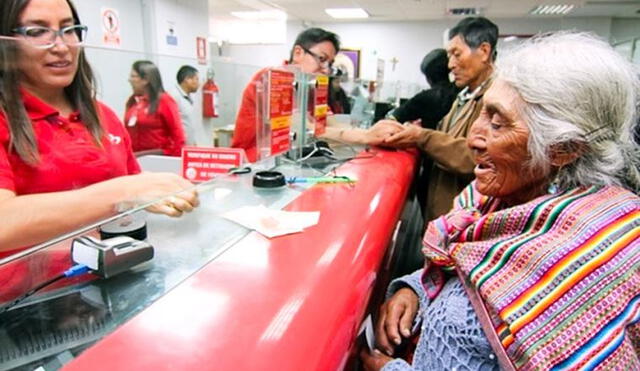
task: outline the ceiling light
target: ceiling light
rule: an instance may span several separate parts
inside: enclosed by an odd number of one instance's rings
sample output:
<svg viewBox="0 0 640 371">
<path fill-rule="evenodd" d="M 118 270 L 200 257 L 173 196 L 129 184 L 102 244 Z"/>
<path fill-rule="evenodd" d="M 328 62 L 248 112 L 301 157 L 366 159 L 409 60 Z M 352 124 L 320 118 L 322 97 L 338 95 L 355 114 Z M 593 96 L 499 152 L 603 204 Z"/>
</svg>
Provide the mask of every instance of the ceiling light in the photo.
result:
<svg viewBox="0 0 640 371">
<path fill-rule="evenodd" d="M 262 10 L 260 11 L 234 11 L 230 14 L 236 17 L 247 20 L 286 20 L 288 15 L 284 12 L 279 10 Z"/>
<path fill-rule="evenodd" d="M 533 8 L 529 13 L 535 15 L 565 15 L 574 9 L 574 5 L 570 4 L 556 4 L 554 5 L 539 5 Z"/>
<path fill-rule="evenodd" d="M 345 19 L 364 18 L 368 18 L 369 14 L 365 10 L 361 8 L 328 8 L 324 11 L 330 16 L 337 19 Z"/>
</svg>

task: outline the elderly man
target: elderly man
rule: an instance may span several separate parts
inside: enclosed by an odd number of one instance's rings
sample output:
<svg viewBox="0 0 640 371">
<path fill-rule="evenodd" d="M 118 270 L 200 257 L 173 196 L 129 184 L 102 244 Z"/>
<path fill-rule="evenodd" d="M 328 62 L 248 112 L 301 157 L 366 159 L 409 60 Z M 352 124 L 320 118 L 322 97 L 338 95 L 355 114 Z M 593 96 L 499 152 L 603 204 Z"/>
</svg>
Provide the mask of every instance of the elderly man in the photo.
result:
<svg viewBox="0 0 640 371">
<path fill-rule="evenodd" d="M 462 20 L 450 30 L 447 51 L 449 58 L 448 66 L 453 74 L 456 86 L 463 89 L 456 98 L 449 112 L 435 129 L 422 128 L 417 125 L 406 125 L 398 132 L 384 140 L 383 145 L 398 148 L 418 147 L 433 162 L 428 170 L 428 190 L 425 208 L 425 220 L 431 220 L 451 210 L 453 198 L 472 180 L 474 164 L 471 152 L 466 145 L 466 138 L 470 127 L 480 113 L 483 95 L 489 86 L 496 54 L 495 50 L 498 34 L 498 27 L 486 18 L 480 17 L 470 17 Z M 382 120 L 373 127 L 380 126 L 399 128 L 401 124 L 392 120 Z"/>
</svg>

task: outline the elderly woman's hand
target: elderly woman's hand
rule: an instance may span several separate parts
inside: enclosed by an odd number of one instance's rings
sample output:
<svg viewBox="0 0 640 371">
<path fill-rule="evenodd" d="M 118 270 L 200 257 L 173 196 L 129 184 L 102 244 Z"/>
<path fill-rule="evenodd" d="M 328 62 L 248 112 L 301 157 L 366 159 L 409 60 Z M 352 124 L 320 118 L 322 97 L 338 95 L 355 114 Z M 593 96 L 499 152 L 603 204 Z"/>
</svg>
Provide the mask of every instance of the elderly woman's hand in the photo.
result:
<svg viewBox="0 0 640 371">
<path fill-rule="evenodd" d="M 378 350 L 374 350 L 370 352 L 366 349 L 362 349 L 360 353 L 360 357 L 363 363 L 364 369 L 367 371 L 378 371 L 382 369 L 392 358 L 385 355 Z"/>
<path fill-rule="evenodd" d="M 411 329 L 413 322 L 418 310 L 419 299 L 416 293 L 410 288 L 402 288 L 396 292 L 393 296 L 382 305 L 380 310 L 379 317 L 376 327 L 376 340 L 379 347 L 388 355 L 393 355 L 395 347 L 401 344 L 403 337 L 408 338 L 411 334 Z"/>
<path fill-rule="evenodd" d="M 396 148 L 408 148 L 416 146 L 422 134 L 423 130 L 419 124 L 421 120 L 420 119 L 410 122 L 410 124 L 402 126 L 402 130 L 386 138 L 382 144 L 382 145 L 391 147 Z"/>
<path fill-rule="evenodd" d="M 181 216 L 185 212 L 189 212 L 199 205 L 199 200 L 197 192 L 193 188 L 193 184 L 180 176 L 172 173 L 142 173 L 140 174 L 118 178 L 108 182 L 118 182 L 121 187 L 125 190 L 126 195 L 124 200 L 119 204 L 127 206 L 134 206 L 150 202 L 159 198 L 158 202 L 146 208 L 147 211 L 175 217 Z"/>
</svg>

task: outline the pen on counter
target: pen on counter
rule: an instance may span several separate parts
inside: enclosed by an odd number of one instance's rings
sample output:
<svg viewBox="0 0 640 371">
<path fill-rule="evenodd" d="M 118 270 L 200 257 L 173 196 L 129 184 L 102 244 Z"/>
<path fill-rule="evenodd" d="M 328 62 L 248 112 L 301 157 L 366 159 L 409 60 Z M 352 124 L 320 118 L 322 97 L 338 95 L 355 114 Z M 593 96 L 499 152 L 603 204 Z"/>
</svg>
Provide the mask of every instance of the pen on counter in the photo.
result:
<svg viewBox="0 0 640 371">
<path fill-rule="evenodd" d="M 292 177 L 287 179 L 287 183 L 355 183 L 357 180 L 344 176 L 338 177 Z"/>
</svg>

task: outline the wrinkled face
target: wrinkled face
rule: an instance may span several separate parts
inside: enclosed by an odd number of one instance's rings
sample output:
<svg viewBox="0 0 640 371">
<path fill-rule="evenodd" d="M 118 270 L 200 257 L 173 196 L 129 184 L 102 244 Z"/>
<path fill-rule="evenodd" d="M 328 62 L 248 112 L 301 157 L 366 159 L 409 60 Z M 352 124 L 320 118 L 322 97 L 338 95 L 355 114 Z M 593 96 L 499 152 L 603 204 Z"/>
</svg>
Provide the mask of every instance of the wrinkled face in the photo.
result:
<svg viewBox="0 0 640 371">
<path fill-rule="evenodd" d="M 508 85 L 500 80 L 493 82 L 483 98 L 484 105 L 480 115 L 471 128 L 468 137 L 467 142 L 473 153 L 476 166 L 474 170 L 477 188 L 482 194 L 502 198 L 508 203 L 517 204 L 528 201 L 543 193 L 546 183 L 546 178 L 543 173 L 529 170 L 527 163 L 530 157 L 527 149 L 528 145 L 529 131 L 528 127 L 519 114 L 517 108 L 524 103 L 518 94 Z"/>
<path fill-rule="evenodd" d="M 128 80 L 132 88 L 134 95 L 142 95 L 146 94 L 147 90 L 148 81 L 144 79 L 133 69 L 132 69 L 129 76 Z"/>
<path fill-rule="evenodd" d="M 477 48 L 473 49 L 468 46 L 461 35 L 457 35 L 449 41 L 447 49 L 448 58 L 448 66 L 454 78 L 454 82 L 457 87 L 463 88 L 469 86 L 471 90 L 475 89 L 484 79 L 490 64 L 490 55 L 488 55 L 487 48 L 490 54 L 490 48 L 487 43 L 482 44 Z"/>
<path fill-rule="evenodd" d="M 333 62 L 337 53 L 333 45 L 330 41 L 324 41 L 314 45 L 306 50 L 301 45 L 295 45 L 293 55 L 292 64 L 299 66 L 303 73 L 318 73 L 329 74 L 331 65 Z"/>
<path fill-rule="evenodd" d="M 78 68 L 79 46 L 70 46 L 63 43 L 60 37 L 56 37 L 55 45 L 47 49 L 37 48 L 25 40 L 20 40 L 18 44 L 18 68 L 20 75 L 20 81 L 22 85 L 33 92 L 49 92 L 63 89 L 71 84 Z M 31 0 L 19 16 L 19 27 L 36 26 L 44 26 L 55 30 L 74 25 L 71 9 L 65 0 Z"/>
</svg>

